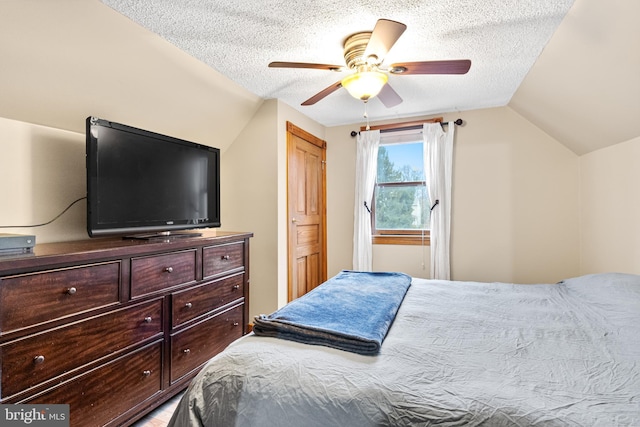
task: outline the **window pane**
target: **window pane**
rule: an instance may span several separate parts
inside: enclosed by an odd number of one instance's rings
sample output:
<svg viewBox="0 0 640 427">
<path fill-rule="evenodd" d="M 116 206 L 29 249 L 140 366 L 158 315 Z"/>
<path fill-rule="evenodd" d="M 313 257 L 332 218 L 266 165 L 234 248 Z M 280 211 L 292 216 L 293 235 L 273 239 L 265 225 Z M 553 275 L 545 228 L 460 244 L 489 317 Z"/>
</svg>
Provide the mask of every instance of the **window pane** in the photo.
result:
<svg viewBox="0 0 640 427">
<path fill-rule="evenodd" d="M 429 224 L 430 204 L 425 185 L 395 185 L 393 186 L 377 186 L 375 193 L 375 229 L 382 230 L 414 230 L 429 229 Z"/>
<path fill-rule="evenodd" d="M 411 143 L 404 143 L 384 145 L 379 146 L 378 156 L 377 183 L 425 181 L 423 163 L 423 146 L 422 142 L 413 142 Z"/>
</svg>

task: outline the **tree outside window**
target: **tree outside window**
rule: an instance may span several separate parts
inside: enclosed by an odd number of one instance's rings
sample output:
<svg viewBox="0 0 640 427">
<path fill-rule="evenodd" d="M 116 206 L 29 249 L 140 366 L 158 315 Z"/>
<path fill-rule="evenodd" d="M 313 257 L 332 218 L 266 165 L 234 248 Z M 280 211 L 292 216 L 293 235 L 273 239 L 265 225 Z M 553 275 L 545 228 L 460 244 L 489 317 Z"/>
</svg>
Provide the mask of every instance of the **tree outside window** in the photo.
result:
<svg viewBox="0 0 640 427">
<path fill-rule="evenodd" d="M 430 213 L 430 203 L 427 191 L 423 163 L 423 141 L 413 141 L 387 144 L 381 142 L 378 153 L 377 179 L 374 194 L 374 207 L 372 211 L 373 242 L 389 244 L 428 244 Z"/>
</svg>

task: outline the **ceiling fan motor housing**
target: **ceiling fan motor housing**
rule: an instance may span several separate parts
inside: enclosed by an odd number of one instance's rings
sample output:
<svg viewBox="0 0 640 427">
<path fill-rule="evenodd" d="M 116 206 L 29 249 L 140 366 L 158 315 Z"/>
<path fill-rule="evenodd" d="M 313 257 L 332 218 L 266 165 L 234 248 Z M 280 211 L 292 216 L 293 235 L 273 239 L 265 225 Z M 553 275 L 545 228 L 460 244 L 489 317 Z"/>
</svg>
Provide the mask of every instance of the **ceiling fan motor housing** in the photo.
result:
<svg viewBox="0 0 640 427">
<path fill-rule="evenodd" d="M 365 50 L 373 32 L 359 32 L 347 37 L 344 42 L 344 55 L 345 61 L 349 69 L 359 70 L 361 67 L 366 66 L 378 65 L 375 57 L 373 64 L 369 59 L 364 57 Z"/>
<path fill-rule="evenodd" d="M 351 71 L 348 76 L 324 89 L 305 101 L 301 105 L 312 105 L 339 89 L 344 88 L 354 97 L 365 101 L 377 96 L 388 109 L 402 103 L 402 99 L 388 83 L 388 74 L 403 75 L 438 74 L 466 74 L 471 65 L 471 60 L 450 60 L 407 62 L 392 64 L 388 67 L 380 67 L 386 55 L 407 28 L 405 24 L 396 21 L 385 19 L 379 19 L 373 31 L 357 32 L 344 39 L 343 48 L 343 53 L 347 69 Z M 338 65 L 297 62 L 282 62 L 278 61 L 270 63 L 268 67 L 297 68 L 306 68 L 333 71 L 342 71 L 346 68 Z"/>
</svg>

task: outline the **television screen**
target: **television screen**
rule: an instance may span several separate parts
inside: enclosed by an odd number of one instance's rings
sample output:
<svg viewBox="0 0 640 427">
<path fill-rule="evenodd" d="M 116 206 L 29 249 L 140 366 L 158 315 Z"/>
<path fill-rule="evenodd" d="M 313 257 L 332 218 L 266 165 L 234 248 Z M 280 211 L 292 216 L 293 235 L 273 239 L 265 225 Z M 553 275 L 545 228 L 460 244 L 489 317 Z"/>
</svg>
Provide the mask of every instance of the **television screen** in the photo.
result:
<svg viewBox="0 0 640 427">
<path fill-rule="evenodd" d="M 220 168 L 219 149 L 92 117 L 86 119 L 87 187 L 88 232 L 90 237 L 118 234 L 130 234 L 134 237 L 153 237 L 157 234 L 163 235 L 176 234 L 175 231 L 220 226 Z"/>
</svg>

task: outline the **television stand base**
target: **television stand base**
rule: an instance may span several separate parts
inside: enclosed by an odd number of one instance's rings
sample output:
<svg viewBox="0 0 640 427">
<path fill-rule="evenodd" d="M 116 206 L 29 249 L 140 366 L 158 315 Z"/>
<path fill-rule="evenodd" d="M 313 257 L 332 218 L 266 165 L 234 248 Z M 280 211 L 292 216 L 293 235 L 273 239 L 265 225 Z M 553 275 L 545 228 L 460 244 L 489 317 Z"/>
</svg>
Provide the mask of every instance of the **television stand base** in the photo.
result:
<svg viewBox="0 0 640 427">
<path fill-rule="evenodd" d="M 176 239 L 188 238 L 199 237 L 203 234 L 199 232 L 158 232 L 156 233 L 136 234 L 123 236 L 123 239 L 128 240 L 139 240 L 158 241 L 156 240 L 168 241 Z"/>
</svg>

